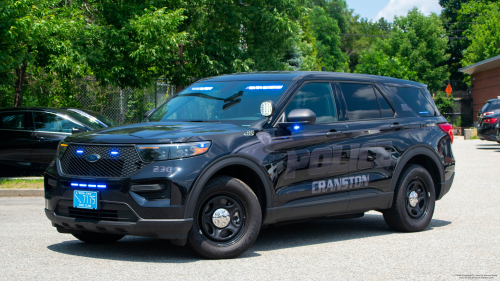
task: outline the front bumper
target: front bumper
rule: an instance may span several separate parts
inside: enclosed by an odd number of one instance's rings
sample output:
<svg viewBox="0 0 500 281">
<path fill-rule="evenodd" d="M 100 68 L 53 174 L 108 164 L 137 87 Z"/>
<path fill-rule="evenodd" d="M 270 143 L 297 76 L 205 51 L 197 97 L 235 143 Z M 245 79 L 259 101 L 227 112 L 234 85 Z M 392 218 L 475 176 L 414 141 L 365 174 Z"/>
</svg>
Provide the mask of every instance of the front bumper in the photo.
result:
<svg viewBox="0 0 500 281">
<path fill-rule="evenodd" d="M 45 210 L 46 215 L 54 227 L 57 227 L 58 231 L 65 233 L 78 233 L 84 231 L 103 233 L 125 235 L 131 235 L 153 237 L 164 239 L 186 239 L 193 222 L 192 219 L 139 219 L 134 222 L 95 221 L 69 217 L 59 216 L 53 211 L 46 209 Z"/>
</svg>

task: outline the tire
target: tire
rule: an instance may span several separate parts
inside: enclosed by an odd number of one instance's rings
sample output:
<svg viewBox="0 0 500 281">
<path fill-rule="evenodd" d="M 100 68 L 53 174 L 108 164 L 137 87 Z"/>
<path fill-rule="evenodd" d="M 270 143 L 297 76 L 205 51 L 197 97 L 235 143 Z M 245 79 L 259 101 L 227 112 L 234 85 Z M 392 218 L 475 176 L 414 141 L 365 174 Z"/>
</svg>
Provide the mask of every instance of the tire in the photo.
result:
<svg viewBox="0 0 500 281">
<path fill-rule="evenodd" d="M 429 224 L 432 218 L 435 206 L 435 200 L 436 196 L 434 184 L 431 176 L 427 170 L 421 166 L 417 165 L 409 165 L 404 171 L 400 177 L 394 193 L 393 204 L 391 208 L 383 211 L 384 220 L 391 229 L 401 232 L 414 232 L 424 230 Z M 413 195 L 411 200 L 409 194 Z"/>
<path fill-rule="evenodd" d="M 239 179 L 227 176 L 219 176 L 209 181 L 200 195 L 197 202 L 193 219 L 193 225 L 188 235 L 188 243 L 193 250 L 198 254 L 206 258 L 213 259 L 225 259 L 237 257 L 243 253 L 253 245 L 259 233 L 262 221 L 262 214 L 260 205 L 258 199 L 252 190 L 243 182 Z M 216 215 L 222 215 L 218 219 Z"/>
<path fill-rule="evenodd" d="M 109 234 L 103 233 L 85 232 L 83 232 L 79 234 L 72 234 L 74 237 L 86 243 L 91 244 L 104 244 L 116 242 L 124 237 L 124 235 Z"/>
</svg>

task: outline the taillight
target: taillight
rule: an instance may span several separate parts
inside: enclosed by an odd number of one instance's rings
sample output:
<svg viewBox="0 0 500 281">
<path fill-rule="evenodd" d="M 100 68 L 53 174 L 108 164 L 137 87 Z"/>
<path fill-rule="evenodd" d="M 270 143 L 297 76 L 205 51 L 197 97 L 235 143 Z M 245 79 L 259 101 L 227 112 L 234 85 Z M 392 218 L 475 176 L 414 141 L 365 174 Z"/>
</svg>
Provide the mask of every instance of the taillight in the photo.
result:
<svg viewBox="0 0 500 281">
<path fill-rule="evenodd" d="M 441 128 L 441 130 L 449 135 L 451 143 L 453 143 L 453 125 L 452 125 L 448 123 L 442 123 L 437 125 Z"/>
<path fill-rule="evenodd" d="M 493 124 L 497 122 L 498 120 L 498 118 L 488 118 L 484 119 L 483 123 L 486 124 Z"/>
<path fill-rule="evenodd" d="M 485 112 L 480 115 L 482 116 L 487 116 L 495 113 L 493 112 Z"/>
</svg>

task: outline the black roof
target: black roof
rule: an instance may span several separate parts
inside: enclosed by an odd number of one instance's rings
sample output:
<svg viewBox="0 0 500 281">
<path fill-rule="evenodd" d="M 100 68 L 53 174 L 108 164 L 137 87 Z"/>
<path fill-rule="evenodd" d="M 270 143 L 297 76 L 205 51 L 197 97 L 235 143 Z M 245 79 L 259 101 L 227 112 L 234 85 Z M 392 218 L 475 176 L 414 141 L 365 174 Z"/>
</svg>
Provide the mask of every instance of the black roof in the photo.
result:
<svg viewBox="0 0 500 281">
<path fill-rule="evenodd" d="M 257 80 L 266 81 L 293 81 L 302 80 L 329 79 L 341 81 L 374 82 L 384 84 L 390 86 L 399 86 L 420 87 L 418 88 L 426 87 L 426 85 L 421 83 L 388 77 L 362 74 L 345 73 L 335 72 L 305 71 L 264 71 L 260 72 L 248 72 L 224 75 L 200 79 L 196 82 L 216 82 L 239 81 L 253 81 Z"/>
</svg>

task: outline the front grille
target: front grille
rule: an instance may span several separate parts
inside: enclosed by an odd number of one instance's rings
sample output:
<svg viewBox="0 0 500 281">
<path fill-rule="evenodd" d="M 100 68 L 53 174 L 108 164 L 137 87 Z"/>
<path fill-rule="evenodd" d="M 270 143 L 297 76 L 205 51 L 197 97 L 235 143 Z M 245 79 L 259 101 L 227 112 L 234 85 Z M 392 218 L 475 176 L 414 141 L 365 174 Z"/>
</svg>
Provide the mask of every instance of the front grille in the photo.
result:
<svg viewBox="0 0 500 281">
<path fill-rule="evenodd" d="M 126 205 L 122 204 L 114 203 L 101 202 L 99 209 L 95 210 L 84 209 L 74 208 L 72 200 L 63 200 L 58 201 L 55 211 L 58 216 L 69 217 L 74 218 L 80 220 L 91 220 L 98 221 L 102 220 L 109 221 L 134 222 L 138 219 L 134 212 Z"/>
<path fill-rule="evenodd" d="M 142 161 L 134 146 L 91 145 L 86 145 L 70 144 L 68 147 L 61 160 L 61 167 L 62 173 L 66 175 L 117 178 L 128 177 L 150 164 Z M 90 162 L 86 160 L 86 157 L 93 154 L 101 157 L 97 162 Z M 118 151 L 118 155 L 115 156 L 111 155 L 111 151 Z M 83 154 L 77 154 L 76 150 L 83 150 Z"/>
<path fill-rule="evenodd" d="M 118 212 L 115 210 L 91 210 L 79 209 L 71 207 L 68 208 L 69 212 L 69 217 L 76 218 L 87 219 L 98 220 L 115 221 L 119 221 Z"/>
</svg>

